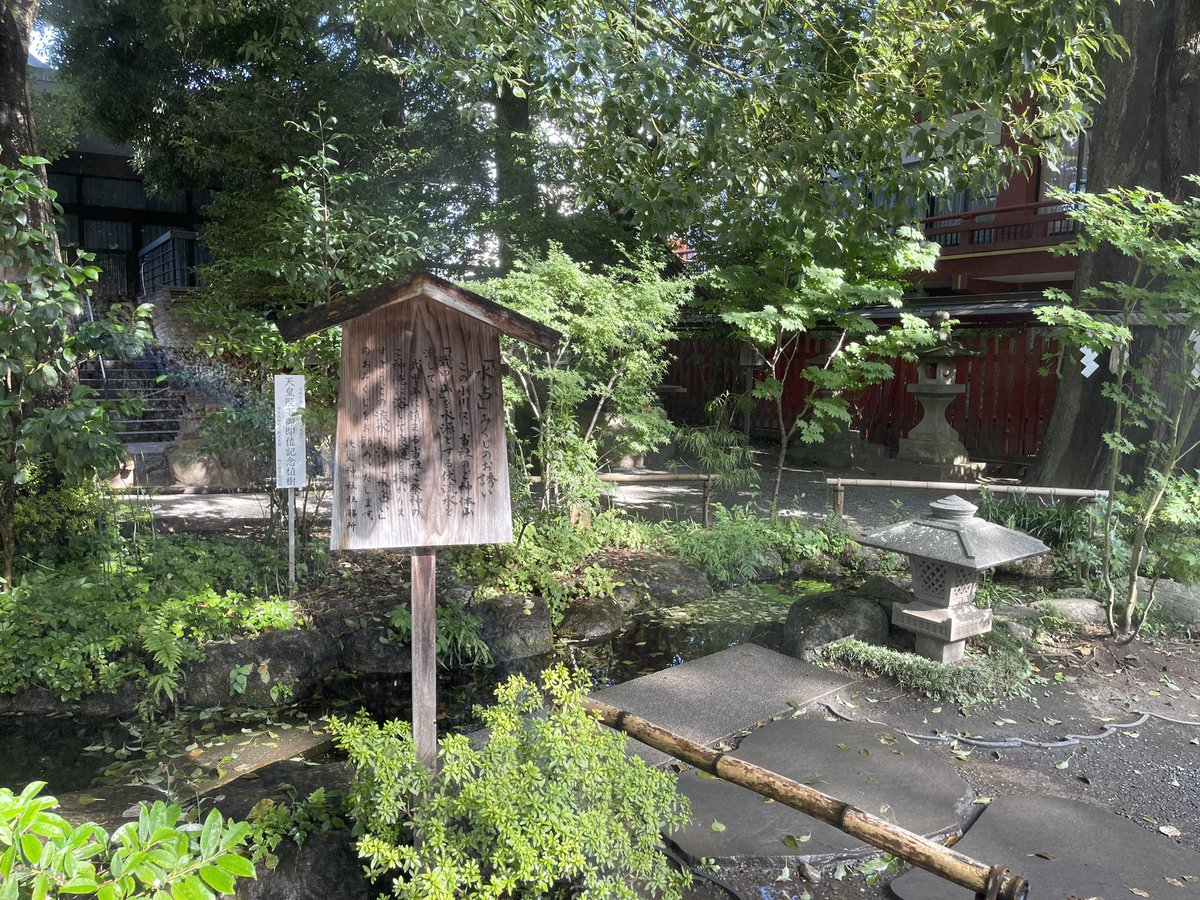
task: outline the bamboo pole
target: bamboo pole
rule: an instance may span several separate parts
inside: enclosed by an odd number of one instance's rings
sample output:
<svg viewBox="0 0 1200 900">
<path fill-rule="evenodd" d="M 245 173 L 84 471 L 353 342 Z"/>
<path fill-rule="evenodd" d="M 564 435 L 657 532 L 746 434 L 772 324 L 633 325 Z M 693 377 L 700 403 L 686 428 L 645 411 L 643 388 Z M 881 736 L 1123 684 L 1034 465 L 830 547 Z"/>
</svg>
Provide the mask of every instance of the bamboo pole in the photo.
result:
<svg viewBox="0 0 1200 900">
<path fill-rule="evenodd" d="M 584 699 L 585 707 L 597 713 L 601 722 L 650 746 L 720 778 L 753 791 L 827 823 L 869 844 L 972 891 L 986 900 L 1026 900 L 1029 888 L 1026 879 L 1001 866 L 990 866 L 770 770 L 700 745 L 637 716 L 596 700 Z"/>
<path fill-rule="evenodd" d="M 1093 498 L 1107 496 L 1107 491 L 1096 489 L 1082 489 L 1004 484 L 991 484 L 976 482 L 952 482 L 849 478 L 831 477 L 826 479 L 826 484 L 835 488 L 835 493 L 846 486 L 962 491 L 980 491 L 984 490 L 994 493 L 1021 493 L 1029 495 L 1069 498 Z"/>
</svg>

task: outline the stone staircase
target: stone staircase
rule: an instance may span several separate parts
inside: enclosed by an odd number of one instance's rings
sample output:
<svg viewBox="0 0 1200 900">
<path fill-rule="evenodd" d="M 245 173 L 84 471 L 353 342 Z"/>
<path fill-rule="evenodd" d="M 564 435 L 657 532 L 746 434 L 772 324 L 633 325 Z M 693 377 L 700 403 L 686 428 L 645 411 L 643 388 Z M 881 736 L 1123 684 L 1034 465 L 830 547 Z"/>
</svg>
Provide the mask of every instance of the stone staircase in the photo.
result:
<svg viewBox="0 0 1200 900">
<path fill-rule="evenodd" d="M 111 401 L 133 400 L 141 407 L 128 414 L 114 419 L 114 429 L 134 461 L 132 486 L 161 486 L 172 482 L 163 453 L 180 433 L 185 404 L 183 393 L 170 385 L 162 361 L 154 354 L 148 353 L 131 362 L 105 361 L 103 369 L 97 360 L 88 364 L 80 370 L 80 383 L 94 389 L 103 399 Z"/>
</svg>

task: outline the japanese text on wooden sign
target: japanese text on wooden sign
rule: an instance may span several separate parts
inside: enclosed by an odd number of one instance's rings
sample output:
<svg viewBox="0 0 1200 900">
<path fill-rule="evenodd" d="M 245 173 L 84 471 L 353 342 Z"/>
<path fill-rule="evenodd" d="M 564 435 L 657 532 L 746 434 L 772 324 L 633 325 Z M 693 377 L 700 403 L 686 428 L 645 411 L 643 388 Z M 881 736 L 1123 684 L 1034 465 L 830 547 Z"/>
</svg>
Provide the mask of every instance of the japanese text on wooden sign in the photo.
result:
<svg viewBox="0 0 1200 900">
<path fill-rule="evenodd" d="M 301 375 L 275 375 L 274 379 L 275 397 L 276 479 L 277 488 L 298 488 L 307 486 L 305 430 L 300 411 L 305 407 L 305 377 Z"/>
<path fill-rule="evenodd" d="M 419 299 L 381 309 L 344 323 L 334 488 L 334 518 L 330 545 L 337 550 L 509 542 L 512 538 L 508 472 L 504 434 L 498 333 L 495 328 L 435 302 Z"/>
</svg>

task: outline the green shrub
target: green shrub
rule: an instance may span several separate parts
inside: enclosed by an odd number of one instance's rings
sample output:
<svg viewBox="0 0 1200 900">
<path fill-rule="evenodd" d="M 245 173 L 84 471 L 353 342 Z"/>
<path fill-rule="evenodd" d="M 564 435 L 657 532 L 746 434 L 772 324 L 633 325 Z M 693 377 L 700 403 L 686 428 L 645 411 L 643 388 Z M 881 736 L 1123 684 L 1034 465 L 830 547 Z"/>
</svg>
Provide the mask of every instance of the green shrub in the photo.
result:
<svg viewBox="0 0 1200 900">
<path fill-rule="evenodd" d="M 1088 535 L 1088 513 L 1085 504 L 1072 500 L 1058 500 L 1031 496 L 1023 493 L 1007 493 L 998 495 L 983 489 L 979 503 L 979 515 L 991 522 L 1026 533 L 1041 540 L 1052 548 L 1066 550 Z"/>
<path fill-rule="evenodd" d="M 966 704 L 992 701 L 1008 696 L 1024 696 L 1033 668 L 1020 642 L 1012 637 L 995 631 L 971 640 L 976 652 L 958 665 L 947 665 L 910 653 L 902 652 L 848 638 L 831 643 L 817 650 L 817 660 L 827 663 L 838 663 L 857 669 L 893 678 L 904 688 L 916 690 L 931 698 Z"/>
<path fill-rule="evenodd" d="M 760 516 L 751 506 L 728 508 L 714 503 L 712 525 L 707 528 L 692 522 L 669 523 L 662 526 L 663 543 L 687 561 L 704 569 L 716 580 L 728 584 L 746 583 L 768 568 L 779 565 L 769 552 L 774 551 L 784 560 L 811 558 L 831 549 L 831 542 L 824 531 L 806 526 L 794 519 L 771 519 Z"/>
<path fill-rule="evenodd" d="M 59 806 L 55 798 L 40 794 L 44 784 L 36 781 L 18 794 L 0 787 L 0 900 L 88 894 L 103 900 L 134 899 L 183 900 L 233 894 L 237 878 L 255 878 L 254 864 L 237 853 L 250 829 L 245 823 L 228 822 L 214 809 L 201 825 L 181 824 L 181 807 L 158 801 L 151 806 L 141 805 L 137 821 L 124 824 L 111 835 L 91 822 L 77 827 L 51 811 Z"/>
<path fill-rule="evenodd" d="M 580 702 L 588 687 L 586 677 L 572 677 L 560 666 L 542 674 L 542 691 L 519 675 L 497 688 L 497 705 L 479 712 L 490 733 L 487 743 L 476 749 L 464 735 L 443 737 L 437 774 L 430 775 L 418 764 L 408 723 L 394 721 L 381 726 L 361 717 L 351 722 L 334 721 L 334 735 L 357 768 L 348 799 L 360 836 L 358 847 L 373 876 L 395 875 L 394 896 L 424 900 L 524 897 L 634 898 L 641 896 L 679 898 L 689 877 L 672 869 L 659 849 L 660 831 L 681 828 L 687 817 L 687 800 L 676 793 L 674 778 L 625 753 L 625 736 L 602 728 Z"/>
<path fill-rule="evenodd" d="M 17 559 L 14 563 L 15 571 L 20 572 L 26 559 L 34 560 L 43 565 L 55 565 L 83 560 L 98 552 L 111 548 L 119 537 L 117 505 L 90 483 L 48 488 L 39 472 L 18 494 L 14 511 Z"/>
<path fill-rule="evenodd" d="M 565 514 L 539 513 L 517 522 L 517 538 L 512 544 L 465 547 L 457 550 L 454 556 L 454 571 L 459 578 L 476 586 L 476 595 L 484 599 L 510 593 L 532 594 L 546 599 L 553 621 L 560 622 L 564 612 L 575 597 L 611 596 L 616 585 L 608 571 L 586 563 L 600 550 L 645 546 L 655 538 L 650 528 L 614 510 L 595 515 L 587 528 L 572 523 Z"/>
<path fill-rule="evenodd" d="M 480 667 L 492 665 L 493 660 L 490 649 L 482 637 L 482 619 L 469 612 L 465 602 L 438 603 L 436 614 L 436 657 L 440 668 L 451 670 L 464 666 Z M 411 608 L 407 602 L 396 606 L 389 616 L 389 623 L 395 631 L 397 642 L 409 642 L 411 633 Z"/>
</svg>

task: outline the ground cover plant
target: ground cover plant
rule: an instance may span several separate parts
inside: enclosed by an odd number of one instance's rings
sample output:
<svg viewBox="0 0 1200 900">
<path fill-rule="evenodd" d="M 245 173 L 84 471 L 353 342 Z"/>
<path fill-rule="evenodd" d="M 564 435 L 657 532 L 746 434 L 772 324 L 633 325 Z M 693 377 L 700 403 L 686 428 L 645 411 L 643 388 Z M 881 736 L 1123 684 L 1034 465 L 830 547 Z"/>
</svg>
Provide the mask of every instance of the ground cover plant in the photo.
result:
<svg viewBox="0 0 1200 900">
<path fill-rule="evenodd" d="M 273 546 L 228 537 L 158 534 L 144 527 L 132 535 L 130 522 L 122 524 L 119 507 L 92 487 L 29 494 L 18 505 L 18 518 L 28 526 L 23 532 L 22 549 L 12 586 L 0 593 L 0 691 L 12 693 L 31 687 L 43 688 L 67 701 L 98 691 L 114 691 L 127 681 L 146 688 L 148 703 L 174 699 L 184 662 L 202 657 L 201 644 L 304 624 L 300 607 L 282 597 L 279 556 Z"/>
<path fill-rule="evenodd" d="M 585 676 L 571 676 L 560 666 L 543 673 L 540 687 L 518 675 L 497 688 L 495 705 L 478 711 L 490 734 L 487 743 L 476 747 L 462 734 L 442 738 L 437 773 L 431 774 L 418 763 L 408 723 L 394 721 L 379 725 L 364 718 L 334 723 L 336 740 L 357 768 L 348 802 L 359 833 L 358 847 L 372 876 L 392 876 L 394 897 L 427 900 L 542 896 L 600 898 L 681 897 L 689 878 L 672 868 L 660 850 L 660 831 L 672 832 L 686 824 L 687 801 L 677 793 L 673 777 L 626 753 L 624 736 L 601 727 L 580 701 L 591 686 Z"/>
<path fill-rule="evenodd" d="M 1034 671 L 1022 643 L 1018 639 L 994 631 L 970 640 L 971 654 L 961 665 L 946 665 L 917 655 L 848 638 L 837 641 L 816 650 L 818 659 L 826 663 L 844 665 L 856 670 L 893 678 L 904 688 L 917 691 L 931 698 L 963 704 L 997 701 L 1009 696 L 1025 696 L 1028 692 L 1027 684 Z"/>
</svg>

